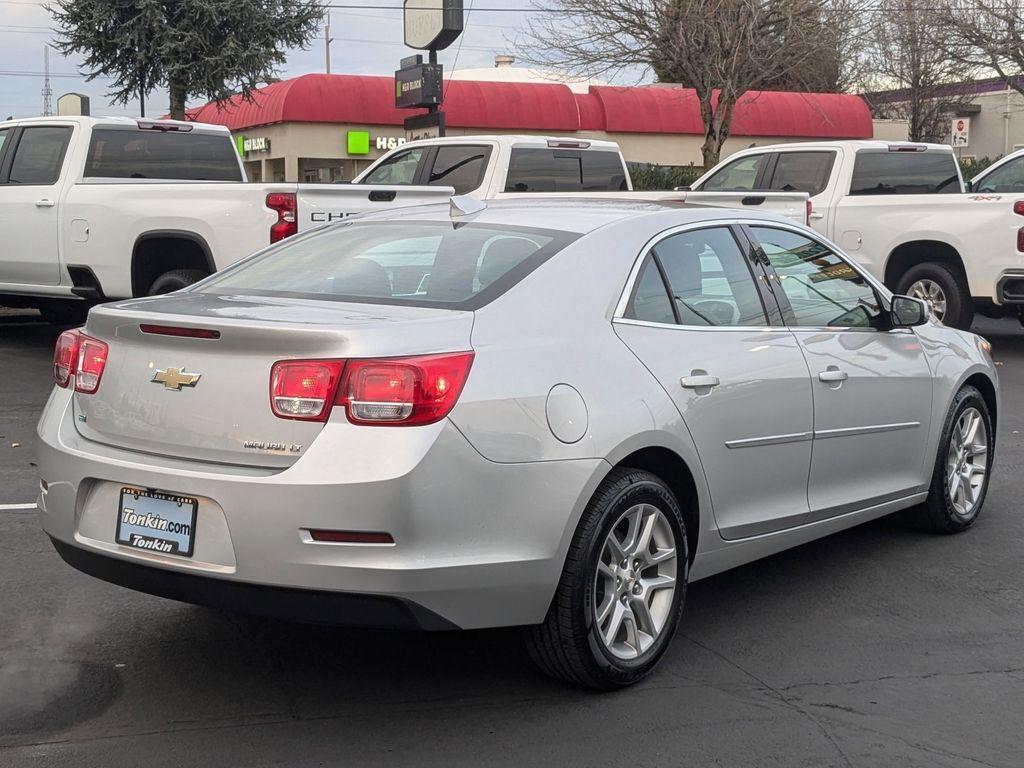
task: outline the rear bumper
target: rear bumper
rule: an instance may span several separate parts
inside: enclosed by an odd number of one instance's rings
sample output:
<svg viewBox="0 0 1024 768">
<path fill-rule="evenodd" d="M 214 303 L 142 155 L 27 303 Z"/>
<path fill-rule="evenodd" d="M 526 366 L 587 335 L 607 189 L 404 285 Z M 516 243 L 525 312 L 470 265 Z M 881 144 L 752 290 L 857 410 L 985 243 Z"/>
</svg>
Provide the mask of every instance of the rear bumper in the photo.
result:
<svg viewBox="0 0 1024 768">
<path fill-rule="evenodd" d="M 1024 304 L 1024 271 L 1003 274 L 999 279 L 996 285 L 996 296 L 998 303 L 1015 305 Z"/>
<path fill-rule="evenodd" d="M 313 612 L 312 620 L 377 625 L 407 614 L 398 625 L 434 625 L 437 617 L 442 625 L 473 628 L 542 622 L 557 584 L 570 538 L 583 507 L 608 467 L 599 459 L 500 464 L 483 458 L 450 422 L 406 430 L 328 424 L 297 462 L 285 470 L 252 469 L 157 457 L 94 443 L 78 434 L 67 390 L 53 392 L 39 424 L 39 471 L 46 484 L 39 497 L 40 521 L 60 552 L 75 567 L 116 583 L 185 601 L 278 615 L 281 603 L 311 604 L 309 593 L 327 593 L 328 613 Z M 122 486 L 147 488 L 199 498 L 193 557 L 186 558 L 135 549 L 116 543 L 117 500 Z M 395 544 L 326 544 L 310 540 L 308 529 L 384 531 L 393 535 Z M 388 606 L 380 620 L 380 599 Z M 352 612 L 376 617 L 364 621 Z M 354 435 L 352 429 L 376 430 Z"/>
<path fill-rule="evenodd" d="M 206 578 L 110 557 L 81 547 L 70 545 L 51 537 L 55 549 L 65 562 L 83 573 L 114 584 L 157 596 L 234 612 L 267 616 L 280 619 L 318 624 L 372 628 L 413 629 L 432 631 L 458 629 L 456 625 L 417 604 L 399 598 L 284 588 Z"/>
</svg>

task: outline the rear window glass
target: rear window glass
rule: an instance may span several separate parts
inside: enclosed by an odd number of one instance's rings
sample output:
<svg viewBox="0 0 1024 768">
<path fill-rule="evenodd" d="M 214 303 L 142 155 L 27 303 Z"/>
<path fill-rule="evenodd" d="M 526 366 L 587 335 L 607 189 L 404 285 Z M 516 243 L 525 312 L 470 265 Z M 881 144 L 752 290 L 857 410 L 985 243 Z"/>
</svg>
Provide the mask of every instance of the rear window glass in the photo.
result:
<svg viewBox="0 0 1024 768">
<path fill-rule="evenodd" d="M 767 155 L 762 153 L 741 158 L 729 163 L 711 176 L 699 187 L 703 191 L 744 191 L 753 190 L 759 173 Z"/>
<path fill-rule="evenodd" d="M 955 159 L 952 154 L 941 152 L 877 152 L 860 151 L 856 156 L 851 184 L 850 195 L 875 195 L 960 193 L 960 186 Z"/>
<path fill-rule="evenodd" d="M 130 129 L 94 129 L 83 176 L 94 178 L 128 178 L 174 180 L 240 181 L 242 177 L 235 148 L 227 134 L 185 133 Z"/>
<path fill-rule="evenodd" d="M 329 300 L 475 310 L 502 294 L 577 237 L 577 233 L 532 228 L 463 223 L 378 221 L 374 222 L 345 222 L 290 241 L 244 261 L 205 282 L 198 290 L 204 293 L 288 296 Z"/>
<path fill-rule="evenodd" d="M 835 152 L 779 152 L 769 189 L 777 191 L 788 191 L 805 192 L 812 196 L 820 194 L 827 186 L 835 158 Z"/>
<path fill-rule="evenodd" d="M 511 153 L 505 191 L 510 192 L 622 191 L 627 189 L 625 172 L 619 153 L 610 151 L 528 148 L 514 148 Z"/>
<path fill-rule="evenodd" d="M 442 145 L 437 150 L 432 169 L 425 183 L 431 186 L 452 186 L 457 194 L 466 194 L 476 189 L 482 182 L 490 151 L 489 147 L 478 145 L 452 146 Z"/>
</svg>

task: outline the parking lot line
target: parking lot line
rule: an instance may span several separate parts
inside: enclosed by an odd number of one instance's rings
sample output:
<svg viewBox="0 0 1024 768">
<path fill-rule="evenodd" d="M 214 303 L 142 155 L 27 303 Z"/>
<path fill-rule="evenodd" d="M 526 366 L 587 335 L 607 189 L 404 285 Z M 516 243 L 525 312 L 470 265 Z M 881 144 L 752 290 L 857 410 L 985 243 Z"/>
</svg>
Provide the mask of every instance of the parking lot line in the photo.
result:
<svg viewBox="0 0 1024 768">
<path fill-rule="evenodd" d="M 0 504 L 0 511 L 30 510 L 34 510 L 38 507 L 34 501 L 30 503 L 16 504 Z"/>
</svg>

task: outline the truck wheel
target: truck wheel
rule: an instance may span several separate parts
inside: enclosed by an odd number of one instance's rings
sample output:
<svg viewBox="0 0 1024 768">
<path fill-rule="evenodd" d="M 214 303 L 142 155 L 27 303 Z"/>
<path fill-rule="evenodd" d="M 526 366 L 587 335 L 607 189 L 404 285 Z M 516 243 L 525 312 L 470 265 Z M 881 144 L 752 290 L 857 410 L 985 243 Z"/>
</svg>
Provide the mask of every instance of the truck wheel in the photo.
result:
<svg viewBox="0 0 1024 768">
<path fill-rule="evenodd" d="M 569 550 L 557 590 L 544 623 L 528 630 L 527 645 L 534 662 L 546 673 L 570 683 L 609 691 L 633 684 L 648 674 L 663 656 L 676 629 L 683 607 L 688 571 L 688 552 L 684 519 L 674 495 L 660 478 L 642 470 L 616 469 L 605 479 L 584 513 Z"/>
<path fill-rule="evenodd" d="M 158 295 L 168 293 L 182 289 L 207 276 L 203 271 L 192 269 L 176 269 L 163 273 L 151 285 L 147 295 Z"/>
<path fill-rule="evenodd" d="M 973 306 L 969 290 L 962 280 L 946 264 L 927 262 L 911 267 L 897 282 L 896 293 L 924 300 L 929 306 L 934 316 L 945 325 L 961 329 L 969 329 L 973 321 Z"/>
</svg>

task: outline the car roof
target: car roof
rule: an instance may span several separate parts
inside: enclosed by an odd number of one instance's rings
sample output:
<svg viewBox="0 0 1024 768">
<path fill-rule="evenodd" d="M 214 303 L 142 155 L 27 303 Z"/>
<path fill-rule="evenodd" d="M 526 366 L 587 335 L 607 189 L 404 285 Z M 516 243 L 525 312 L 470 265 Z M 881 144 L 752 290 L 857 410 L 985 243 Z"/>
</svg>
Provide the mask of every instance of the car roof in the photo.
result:
<svg viewBox="0 0 1024 768">
<path fill-rule="evenodd" d="M 606 225 L 625 220 L 653 216 L 660 216 L 671 220 L 669 226 L 710 220 L 760 219 L 793 223 L 776 214 L 684 203 L 643 199 L 631 200 L 625 197 L 593 198 L 555 197 L 542 195 L 534 197 L 510 198 L 485 201 L 485 207 L 471 214 L 453 217 L 451 203 L 424 205 L 390 209 L 356 217 L 360 220 L 447 221 L 510 226 L 522 226 L 586 234 Z"/>
<path fill-rule="evenodd" d="M 149 124 L 164 124 L 189 126 L 189 130 L 203 133 L 210 132 L 223 133 L 228 134 L 229 130 L 226 126 L 188 121 L 180 121 L 165 119 L 138 118 L 121 116 L 91 116 L 70 115 L 66 116 L 43 116 L 19 118 L 0 122 L 0 127 L 11 127 L 21 125 L 44 125 L 50 123 L 61 125 L 75 124 L 83 126 L 97 127 L 110 126 L 137 127 L 140 123 Z"/>
<path fill-rule="evenodd" d="M 949 145 L 923 142 L 871 140 L 824 140 L 805 142 L 791 142 L 757 146 L 742 150 L 731 155 L 727 159 L 740 155 L 766 151 L 804 150 L 825 149 L 840 147 L 847 148 L 856 151 L 864 149 L 886 151 L 892 147 L 924 147 L 926 151 L 939 151 L 951 153 L 952 149 Z"/>
<path fill-rule="evenodd" d="M 486 142 L 493 142 L 505 145 L 515 146 L 548 147 L 548 142 L 571 143 L 576 143 L 587 146 L 580 148 L 614 151 L 618 151 L 619 147 L 616 142 L 575 136 L 513 134 L 468 134 L 435 138 L 420 139 L 404 143 L 401 148 L 422 145 L 457 144 L 468 144 Z"/>
</svg>

